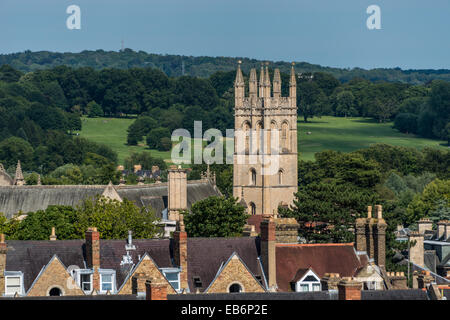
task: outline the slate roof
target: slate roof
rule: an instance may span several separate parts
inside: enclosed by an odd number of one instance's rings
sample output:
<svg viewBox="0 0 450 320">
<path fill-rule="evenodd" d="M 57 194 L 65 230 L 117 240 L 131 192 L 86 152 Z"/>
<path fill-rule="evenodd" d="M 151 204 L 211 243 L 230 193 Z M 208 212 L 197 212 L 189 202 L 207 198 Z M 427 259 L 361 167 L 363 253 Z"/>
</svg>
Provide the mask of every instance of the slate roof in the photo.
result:
<svg viewBox="0 0 450 320">
<path fill-rule="evenodd" d="M 205 290 L 215 277 L 222 263 L 225 263 L 235 251 L 251 272 L 256 276 L 262 276 L 262 272 L 258 261 L 259 251 L 259 238 L 251 237 L 240 237 L 236 238 L 188 238 L 187 246 L 188 248 L 188 282 L 192 293 L 196 290 L 193 283 L 193 277 L 200 277 L 203 286 L 198 289 L 202 292 Z"/>
<path fill-rule="evenodd" d="M 20 211 L 24 213 L 45 209 L 50 205 L 66 205 L 75 207 L 81 203 L 84 199 L 89 198 L 93 199 L 97 195 L 101 195 L 107 186 L 99 185 L 44 185 L 42 186 L 0 186 L 0 211 L 10 217 L 14 214 Z M 157 183 L 153 184 L 125 186 L 113 186 L 122 199 L 127 199 L 134 202 L 137 206 L 141 207 L 149 204 L 154 206 L 156 212 L 160 217 L 163 206 L 167 206 L 167 183 Z M 221 195 L 219 190 L 212 184 L 207 181 L 199 180 L 193 180 L 187 182 L 187 199 L 188 209 L 195 202 L 206 198 L 210 196 L 217 196 Z"/>
<path fill-rule="evenodd" d="M 29 241 L 13 240 L 7 242 L 8 249 L 6 267 L 6 271 L 22 271 L 24 274 L 24 282 L 25 290 L 27 291 L 43 267 L 48 264 L 51 258 L 56 255 L 66 267 L 73 266 L 77 266 L 82 269 L 85 268 L 86 255 L 85 248 L 85 240 L 43 241 Z M 143 257 L 146 252 L 153 258 L 159 267 L 172 267 L 170 247 L 170 240 L 166 239 L 153 239 L 149 240 L 132 240 L 137 250 L 129 252 L 136 264 L 139 260 L 139 256 Z M 117 288 L 122 284 L 126 276 L 122 271 L 120 264 L 122 258 L 126 253 L 125 248 L 126 240 L 100 240 L 100 257 L 101 255 L 100 267 L 104 269 L 112 269 L 116 270 Z"/>
<path fill-rule="evenodd" d="M 191 291 L 195 291 L 193 284 L 193 276 L 199 276 L 203 284 L 202 291 L 211 283 L 222 264 L 226 262 L 235 251 L 251 272 L 256 276 L 263 276 L 258 260 L 259 250 L 259 238 L 240 238 L 188 238 L 188 278 Z M 86 249 L 84 240 L 31 241 L 17 240 L 7 241 L 8 249 L 6 267 L 6 271 L 22 271 L 24 275 L 24 284 L 26 292 L 39 273 L 48 263 L 55 254 L 66 267 L 76 266 L 82 269 L 86 267 Z M 159 268 L 173 267 L 173 239 L 132 239 L 137 250 L 129 251 L 135 265 L 147 253 L 155 262 Z M 122 285 L 130 268 L 123 268 L 120 264 L 125 253 L 126 240 L 100 240 L 100 268 L 105 269 L 114 269 L 116 273 L 117 289 Z"/>
<path fill-rule="evenodd" d="M 316 292 L 283 292 L 245 293 L 229 293 L 193 294 L 188 294 L 168 295 L 168 300 L 337 300 L 337 295 L 330 294 L 328 291 L 318 291 Z"/>
<path fill-rule="evenodd" d="M 419 289 L 405 289 L 401 290 L 366 290 L 361 292 L 361 300 L 428 300 L 428 297 L 426 291 Z"/>
<path fill-rule="evenodd" d="M 357 270 L 363 266 L 358 258 L 352 243 L 346 244 L 276 244 L 276 259 L 277 281 L 279 289 L 286 292 L 291 291 L 291 287 L 290 283 L 297 273 L 299 269 L 307 269 L 312 268 L 317 275 L 321 278 L 327 273 L 338 273 L 342 277 L 349 277 L 354 275 Z"/>
</svg>

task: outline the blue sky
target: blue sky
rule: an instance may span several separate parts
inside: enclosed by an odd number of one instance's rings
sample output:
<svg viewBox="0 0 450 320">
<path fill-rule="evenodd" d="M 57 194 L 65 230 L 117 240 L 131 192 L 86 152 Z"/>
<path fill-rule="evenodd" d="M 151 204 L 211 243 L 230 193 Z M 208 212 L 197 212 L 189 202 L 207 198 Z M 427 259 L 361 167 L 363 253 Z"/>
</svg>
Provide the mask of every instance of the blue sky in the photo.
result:
<svg viewBox="0 0 450 320">
<path fill-rule="evenodd" d="M 450 69 L 450 0 L 444 0 L 292 0 L 84 0 L 0 0 L 0 53 L 8 53 L 26 50 L 45 50 L 62 52 L 103 49 L 116 51 L 120 49 L 122 38 L 127 48 L 155 53 L 170 54 L 245 57 L 278 61 L 305 61 L 326 66 L 371 68 L 384 67 Z M 69 30 L 66 26 L 66 8 L 73 4 L 81 7 L 81 30 Z M 366 26 L 367 15 L 366 8 L 373 3 L 381 8 L 381 30 L 369 30 Z"/>
</svg>

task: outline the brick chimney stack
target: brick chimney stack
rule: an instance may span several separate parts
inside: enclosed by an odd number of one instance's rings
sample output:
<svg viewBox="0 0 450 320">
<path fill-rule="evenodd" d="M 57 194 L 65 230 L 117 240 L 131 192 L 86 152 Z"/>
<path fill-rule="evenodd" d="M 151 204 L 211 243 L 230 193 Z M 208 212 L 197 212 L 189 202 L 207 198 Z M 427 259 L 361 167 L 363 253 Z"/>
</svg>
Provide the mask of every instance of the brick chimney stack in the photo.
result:
<svg viewBox="0 0 450 320">
<path fill-rule="evenodd" d="M 339 300 L 361 300 L 361 296 L 362 284 L 361 282 L 358 282 L 350 278 L 343 278 L 338 284 L 338 296 Z"/>
<path fill-rule="evenodd" d="M 382 216 L 382 205 L 375 205 L 376 216 L 376 220 L 377 219 L 374 232 L 374 255 L 375 263 L 379 266 L 385 266 L 386 256 L 386 233 L 387 225 L 385 221 Z"/>
<path fill-rule="evenodd" d="M 146 300 L 167 300 L 167 286 L 166 284 L 162 284 L 152 283 L 152 281 L 148 279 L 145 283 L 146 291 Z"/>
<path fill-rule="evenodd" d="M 188 283 L 188 276 L 187 253 L 187 234 L 185 230 L 183 213 L 179 215 L 179 220 L 177 223 L 177 230 L 173 234 L 174 241 L 173 244 L 173 249 L 174 263 L 181 268 L 180 277 L 180 289 L 189 290 Z"/>
<path fill-rule="evenodd" d="M 137 295 L 141 294 L 146 293 L 146 282 L 152 279 L 145 275 L 145 273 L 138 273 L 132 277 L 132 293 Z"/>
<path fill-rule="evenodd" d="M 7 245 L 5 241 L 5 236 L 4 234 L 0 234 L 0 296 L 3 296 L 5 288 L 5 275 L 6 263 Z"/>
<path fill-rule="evenodd" d="M 261 232 L 261 260 L 266 276 L 269 288 L 277 288 L 276 271 L 276 225 L 273 219 L 266 219 L 261 222 L 260 226 Z"/>
<path fill-rule="evenodd" d="M 93 275 L 93 290 L 100 291 L 100 276 L 98 270 L 100 267 L 100 240 L 99 233 L 96 227 L 89 227 L 85 234 L 86 254 L 86 262 L 88 268 L 92 268 L 94 272 Z"/>
<path fill-rule="evenodd" d="M 387 225 L 382 215 L 382 206 L 376 204 L 374 218 L 372 215 L 372 207 L 368 206 L 367 218 L 360 218 L 356 219 L 356 251 L 366 251 L 369 257 L 374 259 L 376 264 L 379 266 L 385 266 L 386 247 L 385 242 Z"/>
</svg>

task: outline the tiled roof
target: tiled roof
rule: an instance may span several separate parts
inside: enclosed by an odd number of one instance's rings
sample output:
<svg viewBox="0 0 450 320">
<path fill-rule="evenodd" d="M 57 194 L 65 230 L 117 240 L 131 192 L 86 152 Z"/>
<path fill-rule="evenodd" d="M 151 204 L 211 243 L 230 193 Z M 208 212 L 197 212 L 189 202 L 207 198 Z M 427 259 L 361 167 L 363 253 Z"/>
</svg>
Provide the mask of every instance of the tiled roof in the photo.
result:
<svg viewBox="0 0 450 320">
<path fill-rule="evenodd" d="M 370 290 L 362 291 L 361 296 L 361 300 L 428 300 L 428 297 L 426 291 L 418 289 L 404 289 L 402 290 Z"/>
<path fill-rule="evenodd" d="M 291 291 L 290 283 L 295 276 L 299 269 L 307 269 L 312 268 L 317 275 L 321 278 L 327 273 L 339 273 L 341 277 L 346 277 L 353 276 L 356 270 L 362 266 L 357 256 L 352 243 L 346 244 L 276 244 L 276 259 L 277 281 L 279 289 L 284 292 Z"/>
<path fill-rule="evenodd" d="M 196 289 L 193 284 L 193 277 L 200 277 L 203 286 L 199 288 L 200 292 L 204 291 L 215 277 L 222 263 L 226 262 L 235 251 L 251 272 L 256 276 L 262 276 L 258 261 L 259 251 L 259 238 L 251 237 L 239 237 L 237 238 L 188 238 L 188 281 L 191 292 L 195 292 Z"/>
</svg>

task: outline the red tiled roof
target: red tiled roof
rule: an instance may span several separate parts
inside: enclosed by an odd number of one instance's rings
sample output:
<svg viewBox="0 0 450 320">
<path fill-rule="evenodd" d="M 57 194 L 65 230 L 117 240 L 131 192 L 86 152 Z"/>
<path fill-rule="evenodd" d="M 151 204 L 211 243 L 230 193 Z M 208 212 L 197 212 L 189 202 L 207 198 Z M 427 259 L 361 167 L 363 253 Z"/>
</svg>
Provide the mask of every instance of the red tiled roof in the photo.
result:
<svg viewBox="0 0 450 320">
<path fill-rule="evenodd" d="M 321 278 L 327 273 L 339 273 L 341 277 L 348 277 L 353 276 L 356 270 L 362 266 L 353 247 L 353 243 L 338 244 L 333 243 L 329 244 L 276 244 L 276 258 L 277 282 L 278 286 L 281 291 L 291 291 L 291 287 L 290 283 L 300 269 L 307 269 L 312 268 L 317 275 Z"/>
</svg>

